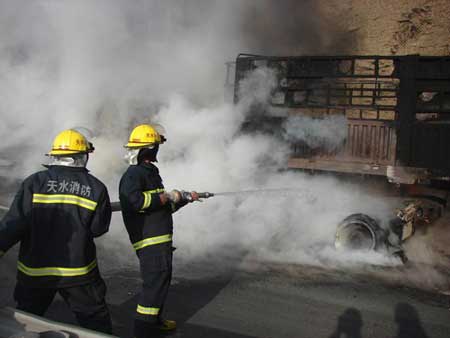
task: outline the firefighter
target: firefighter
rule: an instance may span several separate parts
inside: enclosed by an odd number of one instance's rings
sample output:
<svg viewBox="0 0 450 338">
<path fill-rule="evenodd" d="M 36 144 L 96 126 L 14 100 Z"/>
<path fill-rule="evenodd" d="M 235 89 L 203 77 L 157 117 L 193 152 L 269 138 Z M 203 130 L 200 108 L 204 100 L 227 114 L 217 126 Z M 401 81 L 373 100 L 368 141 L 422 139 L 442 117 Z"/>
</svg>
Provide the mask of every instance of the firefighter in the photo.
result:
<svg viewBox="0 0 450 338">
<path fill-rule="evenodd" d="M 130 240 L 139 260 L 143 286 L 136 310 L 134 328 L 134 337 L 139 338 L 150 337 L 152 332 L 160 330 L 170 331 L 176 328 L 176 321 L 162 319 L 162 312 L 172 277 L 172 244 L 173 224 L 172 213 L 185 205 L 198 199 L 198 194 L 194 192 L 186 192 L 174 190 L 170 192 L 165 191 L 158 169 L 155 165 L 160 144 L 165 142 L 165 137 L 159 133 L 154 126 L 144 124 L 136 127 L 130 134 L 129 141 L 125 146 L 128 150 L 127 157 L 130 165 L 121 178 L 119 189 L 119 193 L 124 223 L 129 235 Z"/>
<path fill-rule="evenodd" d="M 18 309 L 34 314 L 42 316 L 50 305 L 56 293 L 60 294 L 71 309 L 82 327 L 107 333 L 111 333 L 111 320 L 105 300 L 106 286 L 99 273 L 94 238 L 102 235 L 108 231 L 111 217 L 111 207 L 108 193 L 104 184 L 88 173 L 86 166 L 89 155 L 94 149 L 82 134 L 74 130 L 65 130 L 55 137 L 51 151 L 47 154 L 51 157 L 47 169 L 33 174 L 24 180 L 12 203 L 11 207 L 0 223 L 0 256 L 20 241 L 20 248 L 18 260 L 17 282 L 14 294 Z"/>
</svg>

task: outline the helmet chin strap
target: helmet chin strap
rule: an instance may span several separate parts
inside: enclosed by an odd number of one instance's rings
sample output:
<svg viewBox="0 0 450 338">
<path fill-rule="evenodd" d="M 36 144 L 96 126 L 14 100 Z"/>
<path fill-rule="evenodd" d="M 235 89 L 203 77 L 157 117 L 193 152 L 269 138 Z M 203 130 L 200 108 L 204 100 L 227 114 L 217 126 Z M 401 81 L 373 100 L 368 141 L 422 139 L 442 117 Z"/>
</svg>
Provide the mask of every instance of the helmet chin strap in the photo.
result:
<svg viewBox="0 0 450 338">
<path fill-rule="evenodd" d="M 66 156 L 50 156 L 50 160 L 48 165 L 57 165 L 71 167 L 78 167 L 82 168 L 86 167 L 88 160 L 88 154 L 74 154 L 76 155 Z"/>
</svg>

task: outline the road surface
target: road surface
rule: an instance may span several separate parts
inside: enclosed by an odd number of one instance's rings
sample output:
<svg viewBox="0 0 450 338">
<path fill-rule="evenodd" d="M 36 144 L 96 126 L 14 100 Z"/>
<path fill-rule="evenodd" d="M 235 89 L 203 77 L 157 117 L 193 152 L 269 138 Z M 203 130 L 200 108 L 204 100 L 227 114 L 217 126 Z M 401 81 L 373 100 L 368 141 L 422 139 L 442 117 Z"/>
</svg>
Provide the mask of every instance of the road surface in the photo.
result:
<svg viewBox="0 0 450 338">
<path fill-rule="evenodd" d="M 310 266 L 259 263 L 247 272 L 248 262 L 240 262 L 238 266 L 223 271 L 218 275 L 196 279 L 174 278 L 167 306 L 166 317 L 177 320 L 179 328 L 171 337 L 225 337 L 230 338 L 257 337 L 261 338 L 284 337 L 324 338 L 339 337 L 395 337 L 410 338 L 417 337 L 442 338 L 450 336 L 450 314 L 448 297 L 438 290 L 423 290 L 403 285 L 396 281 L 388 281 L 383 278 L 391 269 L 397 270 L 402 268 L 380 268 L 384 271 L 380 276 L 355 273 L 349 271 L 324 269 Z M 131 337 L 132 315 L 135 309 L 140 283 L 138 270 L 116 271 L 104 273 L 108 288 L 108 300 L 113 318 L 115 334 L 121 337 Z M 57 299 L 49 310 L 48 318 L 74 324 L 73 317 L 61 299 Z M 1 282 L 2 299 L 11 305 L 12 278 L 7 281 L 2 277 Z M 196 270 L 193 264 L 191 271 Z"/>
</svg>

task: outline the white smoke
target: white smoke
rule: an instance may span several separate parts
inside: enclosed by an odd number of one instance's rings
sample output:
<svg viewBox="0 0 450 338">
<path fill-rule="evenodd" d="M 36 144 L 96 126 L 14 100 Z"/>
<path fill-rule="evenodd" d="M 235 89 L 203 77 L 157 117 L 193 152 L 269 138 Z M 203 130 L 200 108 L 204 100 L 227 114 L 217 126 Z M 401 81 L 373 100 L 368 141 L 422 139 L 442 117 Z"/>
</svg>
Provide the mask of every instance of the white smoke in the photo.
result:
<svg viewBox="0 0 450 338">
<path fill-rule="evenodd" d="M 300 141 L 312 148 L 322 148 L 330 151 L 334 151 L 343 144 L 347 136 L 347 120 L 345 116 L 341 115 L 329 115 L 318 118 L 314 118 L 302 115 L 298 115 L 294 116 L 290 116 L 284 124 L 285 134 L 285 138 L 289 141 L 294 142 L 298 142 Z"/>
<path fill-rule="evenodd" d="M 276 72 L 272 69 L 264 67 L 258 67 L 253 71 L 248 73 L 246 77 L 239 83 L 239 90 L 238 94 L 240 107 L 245 111 L 250 109 L 252 105 L 266 105 L 272 94 L 272 92 L 276 86 L 277 82 Z"/>
<path fill-rule="evenodd" d="M 52 0 L 31 3 L 20 1 L 0 1 L 0 82 L 3 88 L 0 94 L 1 132 L 4 137 L 0 150 L 4 153 L 14 153 L 14 147 L 20 145 L 21 157 L 18 169 L 24 174 L 33 172 L 43 160 L 41 154 L 48 151 L 50 141 L 60 130 L 80 125 L 95 129 L 98 134 L 107 137 L 111 135 L 124 137 L 132 123 L 155 113 L 154 109 L 176 92 L 194 101 L 208 102 L 212 98 L 223 97 L 224 62 L 234 58 L 239 50 L 238 41 L 225 45 L 223 41 L 232 41 L 228 27 L 233 27 L 229 8 L 218 1 L 194 1 L 190 4 L 176 1 L 136 1 L 132 3 L 117 1 L 89 1 L 85 0 L 73 2 Z M 210 24 L 202 19 L 196 8 L 199 2 L 203 4 L 204 10 L 217 29 L 214 34 L 204 34 Z"/>
</svg>

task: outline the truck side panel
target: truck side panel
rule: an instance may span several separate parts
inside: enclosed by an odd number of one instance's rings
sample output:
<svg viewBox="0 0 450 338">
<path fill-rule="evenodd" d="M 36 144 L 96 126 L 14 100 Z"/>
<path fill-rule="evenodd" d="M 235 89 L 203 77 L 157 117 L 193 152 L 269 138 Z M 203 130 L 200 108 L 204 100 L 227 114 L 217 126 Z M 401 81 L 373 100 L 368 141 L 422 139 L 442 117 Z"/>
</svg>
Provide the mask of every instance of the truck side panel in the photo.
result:
<svg viewBox="0 0 450 338">
<path fill-rule="evenodd" d="M 250 114 L 248 124 L 258 126 L 264 125 L 264 119 L 273 119 L 270 111 L 277 109 L 285 112 L 284 121 L 296 114 L 322 119 L 331 114 L 341 114 L 347 117 L 347 137 L 345 142 L 332 151 L 322 148 L 312 148 L 304 142 L 295 142 L 291 145 L 293 152 L 288 165 L 293 168 L 386 175 L 386 166 L 396 166 L 426 173 L 436 171 L 440 175 L 450 175 L 450 57 L 394 56 L 327 56 L 285 57 L 245 56 L 237 57 L 236 63 L 235 102 L 239 100 L 238 94 L 239 82 L 250 72 L 259 67 L 268 67 L 276 70 L 279 82 L 268 105 L 272 107 L 269 111 Z"/>
</svg>

